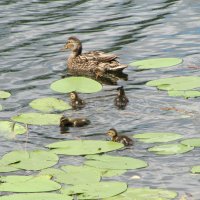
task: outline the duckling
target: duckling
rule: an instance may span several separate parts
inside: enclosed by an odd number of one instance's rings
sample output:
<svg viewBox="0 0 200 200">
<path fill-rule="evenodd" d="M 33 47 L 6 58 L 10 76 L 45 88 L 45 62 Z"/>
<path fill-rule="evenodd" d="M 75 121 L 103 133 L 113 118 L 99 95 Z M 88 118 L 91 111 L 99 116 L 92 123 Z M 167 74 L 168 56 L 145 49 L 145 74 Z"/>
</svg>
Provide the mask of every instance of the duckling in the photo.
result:
<svg viewBox="0 0 200 200">
<path fill-rule="evenodd" d="M 80 127 L 90 124 L 90 121 L 88 119 L 84 118 L 73 118 L 73 119 L 63 116 L 60 118 L 60 127 L 68 127 L 66 126 L 71 127 Z"/>
<path fill-rule="evenodd" d="M 75 91 L 71 92 L 70 95 L 71 105 L 73 109 L 80 109 L 84 107 L 85 105 L 85 101 L 81 99 Z"/>
<path fill-rule="evenodd" d="M 109 130 L 108 129 L 107 135 L 111 137 L 112 141 L 121 143 L 125 145 L 126 146 L 133 145 L 133 140 L 126 136 L 118 136 L 118 131 L 117 133 L 116 129 L 112 128 Z"/>
<path fill-rule="evenodd" d="M 119 108 L 122 109 L 124 109 L 128 103 L 129 101 L 125 94 L 125 92 L 123 86 L 120 87 L 116 89 L 118 90 L 117 96 L 114 100 L 115 105 Z"/>
<path fill-rule="evenodd" d="M 81 41 L 77 38 L 72 36 L 73 37 L 69 37 L 67 41 L 62 50 L 70 49 L 71 51 L 72 52 L 67 61 L 68 69 L 70 71 L 76 71 L 80 73 L 81 72 L 87 74 L 92 74 L 95 76 L 104 76 L 104 74 L 111 73 L 118 73 L 120 72 L 127 67 L 127 65 L 121 64 L 116 60 L 117 56 L 114 54 L 108 54 L 101 51 L 93 51 L 86 53 L 82 53 L 82 45 Z M 95 73 L 98 72 L 97 74 Z"/>
</svg>

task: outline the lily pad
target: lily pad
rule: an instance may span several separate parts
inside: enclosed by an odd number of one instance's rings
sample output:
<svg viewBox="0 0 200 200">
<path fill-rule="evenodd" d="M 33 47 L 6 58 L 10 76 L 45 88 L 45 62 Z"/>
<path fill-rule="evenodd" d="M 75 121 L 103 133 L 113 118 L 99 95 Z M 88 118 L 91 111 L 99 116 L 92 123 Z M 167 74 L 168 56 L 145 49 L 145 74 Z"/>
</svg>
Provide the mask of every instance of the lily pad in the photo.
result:
<svg viewBox="0 0 200 200">
<path fill-rule="evenodd" d="M 132 137 L 139 139 L 138 140 L 145 143 L 149 143 L 166 142 L 173 141 L 179 139 L 183 137 L 179 134 L 174 133 L 170 133 L 162 132 L 163 133 L 157 132 L 148 132 L 150 133 L 146 132 L 148 133 L 136 134 Z"/>
<path fill-rule="evenodd" d="M 35 176 L 37 177 L 31 176 L 1 176 L 0 179 L 1 184 L 0 185 L 0 191 L 3 192 L 43 192 L 54 191 L 60 189 L 61 187 L 59 184 L 49 179 L 51 178 L 47 176 Z"/>
<path fill-rule="evenodd" d="M 15 123 L 8 121 L 0 121 L 0 134 L 4 136 L 9 138 L 12 137 L 13 137 L 18 134 L 23 134 L 27 132 L 26 128 L 23 126 L 16 123 Z"/>
<path fill-rule="evenodd" d="M 45 112 L 62 111 L 69 109 L 71 109 L 71 106 L 67 103 L 60 99 L 55 98 L 51 97 L 45 97 L 47 98 L 42 98 L 33 100 L 29 105 L 33 108 L 40 111 Z"/>
<path fill-rule="evenodd" d="M 46 146 L 47 147 L 51 149 L 51 151 L 57 154 L 72 155 L 83 155 L 94 154 L 111 151 L 119 149 L 123 147 L 124 146 L 123 144 L 110 141 L 89 140 L 88 140 L 67 140 L 69 141 L 65 141 L 53 143 Z"/>
<path fill-rule="evenodd" d="M 4 155 L 0 161 L 0 172 L 7 172 L 8 171 L 4 171 L 4 168 L 6 168 L 6 166 L 10 168 L 11 166 L 11 171 L 15 171 L 20 169 L 29 170 L 39 170 L 44 169 L 50 167 L 54 165 L 58 162 L 59 159 L 57 155 L 51 152 L 49 152 L 41 150 L 37 150 L 33 151 L 29 151 L 31 152 L 23 151 L 13 151 Z M 1 171 L 1 167 L 2 167 L 2 171 Z"/>
<path fill-rule="evenodd" d="M 5 99 L 10 97 L 12 95 L 8 92 L 4 91 L 0 91 L 0 99 Z"/>
<path fill-rule="evenodd" d="M 59 125 L 60 121 L 60 119 L 62 116 L 63 115 L 55 114 L 49 114 L 33 113 L 22 113 L 22 114 L 15 116 L 14 115 L 11 119 L 14 121 L 23 123 L 27 124 L 38 125 Z"/>
<path fill-rule="evenodd" d="M 100 182 L 98 183 L 91 183 L 80 185 L 76 185 L 71 187 L 63 188 L 61 190 L 62 193 L 69 195 L 77 194 L 78 199 L 98 199 L 107 198 L 113 196 L 114 196 L 123 192 L 127 189 L 127 184 L 122 182 Z"/>
<path fill-rule="evenodd" d="M 190 138 L 192 139 L 188 139 L 181 141 L 181 144 L 183 144 L 187 146 L 196 147 L 200 147 L 200 138 Z"/>
<path fill-rule="evenodd" d="M 192 173 L 197 174 L 195 173 L 199 174 L 200 172 L 200 165 L 198 166 L 193 166 L 191 170 Z"/>
<path fill-rule="evenodd" d="M 15 194 L 11 195 L 3 196 L 0 197 L 0 200 L 37 200 L 35 199 L 40 200 L 73 200 L 73 197 L 61 194 L 53 193 L 26 193 L 24 194 Z"/>
<path fill-rule="evenodd" d="M 180 154 L 185 153 L 190 151 L 195 147 L 192 147 L 181 144 L 177 143 L 179 144 L 168 144 L 155 146 L 148 149 L 148 151 L 153 152 L 157 154 L 163 155 L 167 155 Z"/>
<path fill-rule="evenodd" d="M 173 191 L 163 189 L 159 189 L 141 188 L 128 188 L 125 192 L 117 196 L 116 196 L 109 198 L 105 199 L 108 200 L 123 200 L 121 199 L 128 200 L 169 200 L 174 199 L 177 195 L 177 193 Z"/>
<path fill-rule="evenodd" d="M 50 87 L 51 87 L 51 89 L 57 92 L 64 93 L 68 93 L 74 91 L 76 91 L 82 93 L 92 93 L 97 92 L 101 90 L 102 90 L 102 85 L 96 81 L 92 79 L 83 77 L 68 77 L 70 78 L 66 78 L 53 82 Z"/>
<path fill-rule="evenodd" d="M 109 169 L 115 170 L 118 169 L 122 170 L 131 169 L 137 169 L 146 167 L 149 165 L 144 161 L 142 160 L 129 157 L 114 156 L 104 155 L 89 155 L 85 157 L 88 159 L 85 163 L 85 165 L 86 165 L 98 168 Z"/>
<path fill-rule="evenodd" d="M 148 59 L 137 61 L 130 63 L 131 66 L 135 66 L 139 68 L 137 69 L 151 69 L 158 68 L 169 67 L 177 65 L 181 63 L 182 63 L 182 59 L 178 58 L 157 58 L 153 59 Z"/>
<path fill-rule="evenodd" d="M 178 91 L 174 90 L 176 91 L 172 90 L 169 90 L 168 93 L 169 96 L 175 96 L 175 97 L 179 96 L 183 97 L 187 99 L 188 98 L 192 98 L 199 97 L 200 95 L 200 91 L 191 90 L 190 92 L 190 90 L 186 91 Z"/>
</svg>

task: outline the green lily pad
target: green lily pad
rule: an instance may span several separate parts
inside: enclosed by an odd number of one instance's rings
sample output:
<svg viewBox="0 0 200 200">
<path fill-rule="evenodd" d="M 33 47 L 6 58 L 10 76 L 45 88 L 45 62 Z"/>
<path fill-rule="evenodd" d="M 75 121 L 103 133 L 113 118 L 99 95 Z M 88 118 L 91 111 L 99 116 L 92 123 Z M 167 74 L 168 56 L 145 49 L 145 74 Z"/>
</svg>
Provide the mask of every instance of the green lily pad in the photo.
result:
<svg viewBox="0 0 200 200">
<path fill-rule="evenodd" d="M 12 95 L 8 92 L 4 91 L 0 91 L 0 99 L 5 99 L 10 97 Z"/>
<path fill-rule="evenodd" d="M 182 59 L 178 58 L 156 58 L 154 59 L 148 59 L 137 61 L 130 63 L 131 66 L 135 66 L 139 68 L 137 69 L 150 69 L 159 68 L 175 66 L 176 65 L 182 63 Z"/>
<path fill-rule="evenodd" d="M 70 166 L 62 166 L 62 170 L 51 168 L 43 170 L 42 170 L 40 174 L 51 175 L 54 179 L 57 182 L 72 185 L 83 184 L 99 182 L 101 177 L 100 174 L 100 172 L 94 169 L 88 168 L 84 166 L 72 166 L 68 165 Z"/>
<path fill-rule="evenodd" d="M 25 127 L 16 123 L 15 123 L 8 121 L 0 121 L 0 134 L 8 138 L 11 138 L 15 136 L 15 135 L 22 134 L 26 133 L 27 131 Z"/>
<path fill-rule="evenodd" d="M 97 183 L 91 183 L 80 185 L 76 185 L 71 187 L 63 188 L 61 189 L 61 193 L 63 193 L 69 195 L 77 194 L 78 199 L 98 199 L 107 198 L 113 196 L 114 196 L 123 192 L 127 189 L 127 184 L 122 182 L 101 182 Z"/>
<path fill-rule="evenodd" d="M 101 90 L 102 90 L 102 85 L 96 81 L 89 78 L 81 77 L 68 77 L 70 78 L 66 78 L 53 82 L 50 87 L 51 87 L 51 89 L 57 92 L 64 93 L 68 93 L 74 91 L 76 91 L 82 93 L 92 93 L 97 92 Z"/>
<path fill-rule="evenodd" d="M 176 140 L 181 138 L 183 137 L 179 134 L 173 133 L 165 133 L 167 132 L 160 133 L 154 132 L 156 133 L 152 132 L 148 132 L 150 133 L 146 132 L 148 133 L 136 134 L 132 137 L 139 139 L 138 140 L 145 143 L 150 143 L 163 142 L 167 142 Z"/>
<path fill-rule="evenodd" d="M 121 199 L 128 200 L 169 200 L 174 199 L 177 195 L 177 193 L 173 191 L 163 189 L 159 189 L 141 188 L 128 188 L 125 192 L 117 196 L 116 196 L 109 198 L 105 199 L 108 200 L 123 200 Z"/>
<path fill-rule="evenodd" d="M 195 173 L 199 174 L 200 172 L 200 165 L 198 166 L 193 166 L 191 170 L 192 173 L 197 174 Z"/>
<path fill-rule="evenodd" d="M 3 192 L 43 192 L 54 191 L 60 189 L 61 187 L 59 184 L 49 179 L 51 178 L 47 176 L 35 176 L 37 177 L 31 176 L 1 176 L 0 179 L 1 184 L 0 185 L 0 191 Z"/>
<path fill-rule="evenodd" d="M 123 147 L 124 146 L 123 144 L 110 141 L 89 140 L 88 140 L 67 140 L 69 141 L 65 141 L 53 143 L 46 146 L 47 147 L 51 149 L 51 151 L 57 154 L 72 155 L 83 155 L 94 154 L 111 151 L 119 149 Z"/>
<path fill-rule="evenodd" d="M 23 151 L 13 151 L 4 155 L 0 161 L 0 172 L 7 172 L 7 170 L 3 169 L 7 167 L 12 169 L 8 170 L 10 171 L 15 171 L 20 169 L 29 170 L 39 170 L 44 169 L 50 167 L 54 165 L 58 162 L 59 159 L 57 155 L 51 152 L 49 152 L 41 150 L 37 150 L 33 151 L 29 151 L 31 152 Z"/>
<path fill-rule="evenodd" d="M 187 146 L 196 147 L 200 147 L 200 138 L 190 138 L 192 139 L 188 139 L 181 141 L 181 144 L 183 144 Z"/>
<path fill-rule="evenodd" d="M 163 155 L 167 155 L 180 154 L 185 153 L 191 151 L 194 147 L 187 146 L 182 144 L 167 144 L 163 145 L 160 145 L 149 148 L 148 151 L 153 152 L 157 154 Z"/>
<path fill-rule="evenodd" d="M 22 114 L 15 116 L 14 115 L 11 119 L 14 121 L 23 123 L 27 124 L 36 125 L 59 125 L 60 121 L 60 119 L 62 116 L 63 115 L 53 114 L 49 114 L 33 113 L 22 113 Z"/>
<path fill-rule="evenodd" d="M 169 96 L 175 96 L 175 97 L 179 96 L 183 97 L 187 99 L 188 98 L 192 98 L 199 97 L 200 95 L 200 91 L 191 90 L 190 92 L 190 90 L 186 91 L 178 91 L 174 90 L 176 91 L 172 90 L 169 90 L 168 93 Z"/>
<path fill-rule="evenodd" d="M 62 100 L 56 98 L 50 97 L 45 97 L 47 98 L 42 98 L 33 100 L 29 105 L 34 109 L 44 112 L 63 111 L 69 109 L 71 109 L 71 106 L 67 103 Z"/>
<path fill-rule="evenodd" d="M 73 197 L 61 194 L 53 193 L 26 193 L 24 194 L 15 194 L 11 195 L 3 196 L 0 197 L 0 200 L 37 200 L 35 199 L 40 200 L 73 200 Z"/>
<path fill-rule="evenodd" d="M 118 169 L 122 170 L 131 169 L 137 169 L 146 167 L 149 165 L 144 161 L 142 160 L 129 157 L 114 156 L 104 155 L 89 155 L 85 157 L 88 159 L 84 164 L 90 166 L 98 168 L 108 169 L 112 169 L 114 170 Z"/>
</svg>

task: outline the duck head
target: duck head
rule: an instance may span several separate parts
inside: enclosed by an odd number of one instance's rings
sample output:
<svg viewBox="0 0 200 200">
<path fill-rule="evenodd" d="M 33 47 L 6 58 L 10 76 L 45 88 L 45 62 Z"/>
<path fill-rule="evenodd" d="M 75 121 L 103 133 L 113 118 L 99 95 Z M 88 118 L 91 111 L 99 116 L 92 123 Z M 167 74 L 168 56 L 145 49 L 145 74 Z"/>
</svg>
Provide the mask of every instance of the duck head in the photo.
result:
<svg viewBox="0 0 200 200">
<path fill-rule="evenodd" d="M 125 92 L 123 86 L 122 86 L 118 88 L 117 87 L 118 95 L 119 96 L 124 96 L 125 94 Z"/>
<path fill-rule="evenodd" d="M 118 134 L 116 130 L 117 129 L 112 128 L 108 130 L 107 135 L 113 138 L 114 136 L 115 138 Z"/>
<path fill-rule="evenodd" d="M 70 92 L 70 97 L 71 101 L 74 101 L 78 99 L 78 95 L 75 91 L 71 91 L 73 92 Z"/>
</svg>

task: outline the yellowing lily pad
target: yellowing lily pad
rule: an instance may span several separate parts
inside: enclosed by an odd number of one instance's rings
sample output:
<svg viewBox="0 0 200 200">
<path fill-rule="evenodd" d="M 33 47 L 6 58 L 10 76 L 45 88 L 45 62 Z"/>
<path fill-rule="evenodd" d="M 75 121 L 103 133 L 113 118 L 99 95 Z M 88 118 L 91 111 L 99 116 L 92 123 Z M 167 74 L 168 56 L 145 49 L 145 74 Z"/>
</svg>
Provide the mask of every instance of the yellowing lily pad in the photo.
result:
<svg viewBox="0 0 200 200">
<path fill-rule="evenodd" d="M 168 93 L 169 96 L 175 96 L 175 97 L 179 96 L 183 97 L 187 99 L 188 98 L 192 98 L 199 97 L 200 95 L 200 91 L 191 90 L 185 91 L 179 91 L 173 90 L 169 90 Z"/>
<path fill-rule="evenodd" d="M 174 199 L 177 195 L 177 193 L 176 192 L 164 189 L 159 189 L 141 188 L 128 188 L 125 192 L 117 196 L 116 196 L 109 198 L 105 199 L 108 200 L 169 200 Z"/>
<path fill-rule="evenodd" d="M 130 63 L 131 66 L 135 66 L 139 68 L 137 69 L 151 69 L 158 68 L 169 67 L 177 65 L 181 63 L 182 63 L 182 59 L 178 58 L 157 58 L 153 59 L 148 59 L 137 61 Z"/>
<path fill-rule="evenodd" d="M 45 112 L 62 111 L 69 109 L 71 109 L 71 106 L 67 103 L 60 99 L 55 98 L 51 97 L 45 97 L 47 98 L 42 98 L 33 100 L 29 105 L 33 108 L 40 111 Z"/>
<path fill-rule="evenodd" d="M 0 91 L 0 99 L 5 99 L 10 97 L 12 95 L 8 92 L 4 91 Z"/>
<path fill-rule="evenodd" d="M 193 147 L 200 147 L 200 138 L 190 138 L 192 139 L 188 139 L 181 141 L 181 145 L 182 144 Z"/>
<path fill-rule="evenodd" d="M 80 199 L 100 199 L 107 198 L 113 196 L 114 196 L 123 192 L 127 189 L 127 184 L 122 182 L 101 182 L 97 183 L 91 183 L 80 185 L 76 185 L 71 187 L 63 188 L 61 189 L 61 193 L 69 195 L 77 194 L 77 198 Z"/>
<path fill-rule="evenodd" d="M 54 193 L 27 193 L 23 194 L 15 194 L 11 195 L 3 196 L 0 197 L 0 200 L 73 200 L 73 197 L 66 195 Z"/>
<path fill-rule="evenodd" d="M 84 164 L 90 166 L 98 168 L 109 169 L 115 170 L 117 169 L 121 170 L 132 169 L 137 169 L 147 167 L 148 165 L 145 161 L 138 159 L 123 156 L 123 157 L 118 156 L 100 155 L 89 155 L 85 157 L 88 159 Z"/>
<path fill-rule="evenodd" d="M 0 191 L 3 192 L 41 192 L 54 191 L 60 189 L 61 187 L 59 184 L 49 179 L 51 178 L 47 176 L 35 176 L 37 177 L 31 176 L 1 176 L 0 179 L 1 184 L 0 185 Z"/>
<path fill-rule="evenodd" d="M 154 132 L 156 133 L 152 132 L 147 133 L 149 132 L 146 133 L 136 134 L 132 137 L 139 139 L 138 140 L 145 143 L 149 143 L 166 142 L 173 141 L 181 138 L 183 137 L 179 134 L 173 133 L 165 133 L 167 132 L 160 133 Z"/>
<path fill-rule="evenodd" d="M 160 145 L 149 148 L 148 151 L 153 152 L 156 154 L 165 155 L 181 154 L 184 153 L 191 151 L 194 147 L 192 147 L 181 144 L 177 143 L 179 144 L 172 144 Z"/>
<path fill-rule="evenodd" d="M 34 113 L 22 113 L 22 114 L 15 116 L 14 115 L 11 119 L 14 121 L 23 123 L 27 124 L 36 125 L 59 125 L 60 121 L 60 119 L 62 116 L 63 115 L 55 114 L 50 114 Z"/>
<path fill-rule="evenodd" d="M 124 146 L 123 144 L 110 141 L 89 140 L 88 140 L 67 140 L 69 141 L 65 141 L 53 143 L 46 146 L 47 147 L 51 149 L 51 151 L 57 154 L 72 155 L 83 155 L 94 154 L 111 151 L 119 149 L 123 147 Z"/>
<path fill-rule="evenodd" d="M 97 92 L 101 90 L 102 90 L 102 85 L 96 81 L 92 79 L 83 77 L 68 77 L 70 78 L 66 78 L 53 82 L 50 87 L 51 87 L 52 90 L 62 93 L 68 93 L 74 91 L 76 91 L 82 93 L 92 93 Z"/>
<path fill-rule="evenodd" d="M 193 166 L 191 170 L 192 173 L 197 174 L 195 173 L 199 174 L 200 172 L 200 165 L 198 166 Z"/>
</svg>

